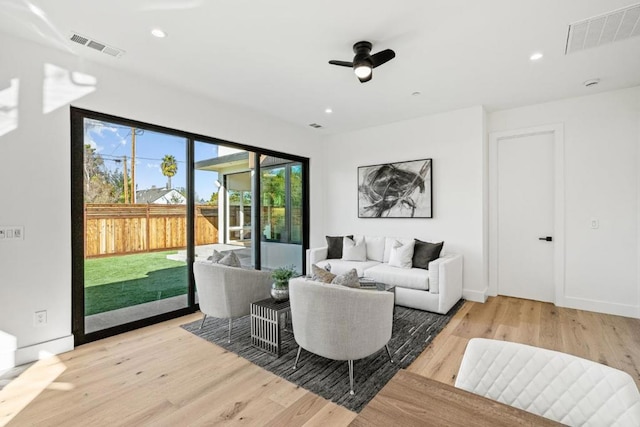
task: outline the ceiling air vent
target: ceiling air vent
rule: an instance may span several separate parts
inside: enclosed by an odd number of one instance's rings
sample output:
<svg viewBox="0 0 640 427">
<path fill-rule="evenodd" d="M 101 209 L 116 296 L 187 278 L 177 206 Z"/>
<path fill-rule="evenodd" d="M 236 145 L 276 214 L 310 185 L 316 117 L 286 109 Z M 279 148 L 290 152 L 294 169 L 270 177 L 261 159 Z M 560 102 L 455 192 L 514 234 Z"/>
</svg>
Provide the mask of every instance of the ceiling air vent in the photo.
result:
<svg viewBox="0 0 640 427">
<path fill-rule="evenodd" d="M 636 36 L 640 35 L 640 4 L 636 4 L 628 7 L 590 18 L 585 20 L 570 24 L 569 29 L 565 53 L 568 54 Z"/>
<path fill-rule="evenodd" d="M 69 39 L 74 42 L 93 49 L 117 58 L 121 57 L 125 53 L 123 50 L 107 45 L 103 43 L 77 33 L 73 32 L 70 35 Z"/>
<path fill-rule="evenodd" d="M 322 126 L 316 123 L 312 123 L 308 125 L 310 126 L 317 129 L 318 128 L 322 128 Z"/>
</svg>

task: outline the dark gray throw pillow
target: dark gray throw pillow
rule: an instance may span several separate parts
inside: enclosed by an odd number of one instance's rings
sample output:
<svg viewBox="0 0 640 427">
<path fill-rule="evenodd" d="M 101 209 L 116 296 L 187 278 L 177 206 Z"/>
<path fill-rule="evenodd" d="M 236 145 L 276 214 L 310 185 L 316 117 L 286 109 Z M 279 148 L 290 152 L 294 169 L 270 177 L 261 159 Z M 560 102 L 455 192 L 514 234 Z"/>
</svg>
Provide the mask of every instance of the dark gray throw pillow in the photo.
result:
<svg viewBox="0 0 640 427">
<path fill-rule="evenodd" d="M 412 266 L 415 268 L 428 269 L 428 264 L 432 261 L 439 258 L 443 247 L 444 242 L 436 243 L 425 242 L 417 239 L 413 239 L 415 240 L 414 252 L 412 260 Z"/>
<path fill-rule="evenodd" d="M 327 259 L 342 259 L 343 244 L 343 240 L 344 236 L 326 236 L 326 238 L 328 249 Z M 353 239 L 353 235 L 348 235 L 349 238 Z"/>
</svg>

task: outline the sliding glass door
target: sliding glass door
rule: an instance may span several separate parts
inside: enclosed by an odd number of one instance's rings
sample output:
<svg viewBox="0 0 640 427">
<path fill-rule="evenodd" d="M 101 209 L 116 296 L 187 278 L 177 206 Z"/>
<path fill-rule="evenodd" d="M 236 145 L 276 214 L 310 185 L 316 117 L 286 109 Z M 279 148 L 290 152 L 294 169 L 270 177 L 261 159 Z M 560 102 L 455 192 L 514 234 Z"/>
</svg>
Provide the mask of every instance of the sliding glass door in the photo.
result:
<svg viewBox="0 0 640 427">
<path fill-rule="evenodd" d="M 223 252 L 234 251 L 244 268 L 269 270 L 293 264 L 298 272 L 304 272 L 304 258 L 308 235 L 308 187 L 307 178 L 308 159 L 276 153 L 118 117 L 72 108 L 72 238 L 73 332 L 78 344 L 197 311 L 197 295 L 193 278 L 193 262 L 209 260 L 215 251 Z"/>
</svg>

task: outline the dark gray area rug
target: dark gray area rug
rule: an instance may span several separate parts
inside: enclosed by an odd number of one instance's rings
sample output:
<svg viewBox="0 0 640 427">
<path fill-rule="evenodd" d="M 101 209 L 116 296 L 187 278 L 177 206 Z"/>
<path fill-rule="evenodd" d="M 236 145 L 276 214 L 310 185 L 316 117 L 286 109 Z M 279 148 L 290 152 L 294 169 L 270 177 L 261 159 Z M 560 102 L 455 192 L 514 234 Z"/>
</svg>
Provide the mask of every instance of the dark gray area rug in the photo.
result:
<svg viewBox="0 0 640 427">
<path fill-rule="evenodd" d="M 445 315 L 438 314 L 396 306 L 395 310 L 392 337 L 388 344 L 394 360 L 391 364 L 384 348 L 373 355 L 354 362 L 354 385 L 355 395 L 349 395 L 349 386 L 348 365 L 346 361 L 335 361 L 321 357 L 303 350 L 296 370 L 292 369 L 298 347 L 291 331 L 284 331 L 282 337 L 282 355 L 278 358 L 251 346 L 250 331 L 250 315 L 233 321 L 232 342 L 227 344 L 228 319 L 208 318 L 203 328 L 199 330 L 200 320 L 181 326 L 186 330 L 208 341 L 216 344 L 293 383 L 325 398 L 356 412 L 360 412 L 366 405 L 396 373 L 400 369 L 408 367 L 422 352 L 464 303 L 462 299 Z"/>
</svg>

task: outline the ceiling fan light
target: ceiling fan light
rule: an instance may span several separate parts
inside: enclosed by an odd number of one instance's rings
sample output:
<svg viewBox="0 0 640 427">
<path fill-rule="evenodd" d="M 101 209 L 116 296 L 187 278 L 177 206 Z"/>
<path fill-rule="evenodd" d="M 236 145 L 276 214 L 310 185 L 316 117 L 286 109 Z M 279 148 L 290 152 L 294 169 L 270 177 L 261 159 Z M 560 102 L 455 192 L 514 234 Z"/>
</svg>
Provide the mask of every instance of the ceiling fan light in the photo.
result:
<svg viewBox="0 0 640 427">
<path fill-rule="evenodd" d="M 361 78 L 365 78 L 372 74 L 372 69 L 369 65 L 365 64 L 360 64 L 354 68 L 354 71 L 357 77 Z"/>
</svg>

